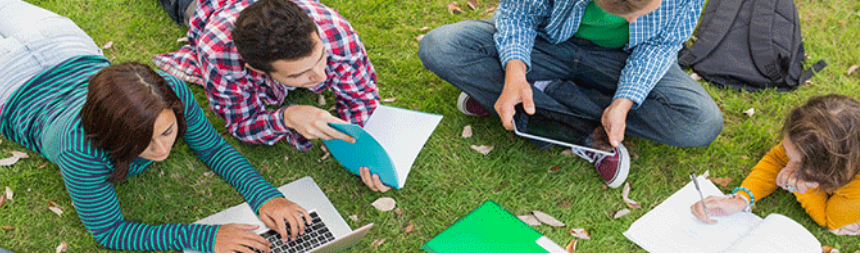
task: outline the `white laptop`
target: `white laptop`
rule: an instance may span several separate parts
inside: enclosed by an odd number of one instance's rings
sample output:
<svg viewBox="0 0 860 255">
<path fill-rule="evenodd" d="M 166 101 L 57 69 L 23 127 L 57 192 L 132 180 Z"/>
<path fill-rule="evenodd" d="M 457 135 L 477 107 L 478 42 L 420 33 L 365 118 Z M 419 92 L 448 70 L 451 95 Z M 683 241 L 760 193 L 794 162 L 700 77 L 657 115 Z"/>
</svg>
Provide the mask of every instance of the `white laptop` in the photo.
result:
<svg viewBox="0 0 860 255">
<path fill-rule="evenodd" d="M 353 231 L 311 177 L 305 177 L 278 188 L 280 192 L 284 194 L 286 198 L 306 209 L 313 216 L 313 224 L 305 227 L 305 234 L 297 237 L 295 241 L 282 242 L 277 234 L 266 226 L 252 210 L 246 202 L 214 214 L 195 222 L 197 224 L 228 224 L 232 223 L 251 224 L 261 226 L 254 232 L 260 234 L 272 243 L 272 251 L 278 253 L 315 252 L 329 253 L 342 251 L 358 243 L 369 231 L 375 223 L 368 224 Z M 185 250 L 186 253 L 200 252 L 195 250 Z"/>
</svg>

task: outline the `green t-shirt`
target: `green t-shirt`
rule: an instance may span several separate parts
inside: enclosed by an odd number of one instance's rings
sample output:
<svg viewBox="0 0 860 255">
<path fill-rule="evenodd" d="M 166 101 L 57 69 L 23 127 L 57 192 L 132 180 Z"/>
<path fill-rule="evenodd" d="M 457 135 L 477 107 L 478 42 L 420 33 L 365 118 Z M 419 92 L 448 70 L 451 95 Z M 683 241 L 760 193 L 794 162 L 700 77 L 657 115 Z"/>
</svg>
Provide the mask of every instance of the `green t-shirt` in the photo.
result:
<svg viewBox="0 0 860 255">
<path fill-rule="evenodd" d="M 588 40 L 600 46 L 610 48 L 617 48 L 622 46 L 629 41 L 629 23 L 623 18 L 609 13 L 600 8 L 594 1 L 590 1 L 587 6 L 577 31 L 574 36 Z"/>
</svg>

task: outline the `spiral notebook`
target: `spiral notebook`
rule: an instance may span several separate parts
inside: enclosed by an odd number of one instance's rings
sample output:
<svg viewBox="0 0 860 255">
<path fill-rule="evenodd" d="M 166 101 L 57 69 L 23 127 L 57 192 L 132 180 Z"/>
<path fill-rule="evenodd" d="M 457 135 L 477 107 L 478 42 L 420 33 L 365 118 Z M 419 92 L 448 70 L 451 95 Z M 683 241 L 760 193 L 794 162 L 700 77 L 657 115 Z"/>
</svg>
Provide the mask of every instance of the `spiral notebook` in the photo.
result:
<svg viewBox="0 0 860 255">
<path fill-rule="evenodd" d="M 426 243 L 422 247 L 425 251 L 435 253 L 567 253 L 564 249 L 542 234 L 530 227 L 524 222 L 492 200 L 487 200 L 477 208 Z"/>
</svg>

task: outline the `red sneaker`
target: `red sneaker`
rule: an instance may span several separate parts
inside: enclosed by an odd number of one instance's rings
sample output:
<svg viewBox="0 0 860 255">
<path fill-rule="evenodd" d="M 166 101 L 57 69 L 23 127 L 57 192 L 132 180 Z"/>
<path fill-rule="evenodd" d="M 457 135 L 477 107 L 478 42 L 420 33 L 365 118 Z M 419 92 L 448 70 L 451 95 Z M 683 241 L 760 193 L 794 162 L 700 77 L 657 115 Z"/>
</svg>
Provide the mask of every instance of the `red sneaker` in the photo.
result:
<svg viewBox="0 0 860 255">
<path fill-rule="evenodd" d="M 615 150 L 614 154 L 610 155 L 600 154 L 589 150 L 578 148 L 571 148 L 572 152 L 594 164 L 598 172 L 602 177 L 606 185 L 612 188 L 619 188 L 625 181 L 629 172 L 630 159 L 627 149 L 622 145 L 620 144 Z"/>
<path fill-rule="evenodd" d="M 468 95 L 464 92 L 460 93 L 457 103 L 457 109 L 464 114 L 471 116 L 475 116 L 480 117 L 487 116 L 491 113 L 474 99 Z"/>
</svg>

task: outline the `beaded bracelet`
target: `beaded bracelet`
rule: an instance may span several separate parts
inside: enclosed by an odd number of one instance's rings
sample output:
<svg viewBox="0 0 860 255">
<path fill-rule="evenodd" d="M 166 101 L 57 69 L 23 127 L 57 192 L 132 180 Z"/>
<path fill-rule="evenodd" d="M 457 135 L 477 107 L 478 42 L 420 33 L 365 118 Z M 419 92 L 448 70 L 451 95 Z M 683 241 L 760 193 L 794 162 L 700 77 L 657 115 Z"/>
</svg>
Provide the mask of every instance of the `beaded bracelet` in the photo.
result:
<svg viewBox="0 0 860 255">
<path fill-rule="evenodd" d="M 738 191 L 742 191 L 746 192 L 749 196 L 750 200 L 749 206 L 750 210 L 754 205 L 755 203 L 755 199 L 753 193 L 748 189 L 744 187 L 740 186 L 737 187 L 732 190 L 732 194 L 734 194 L 738 192 Z"/>
</svg>

